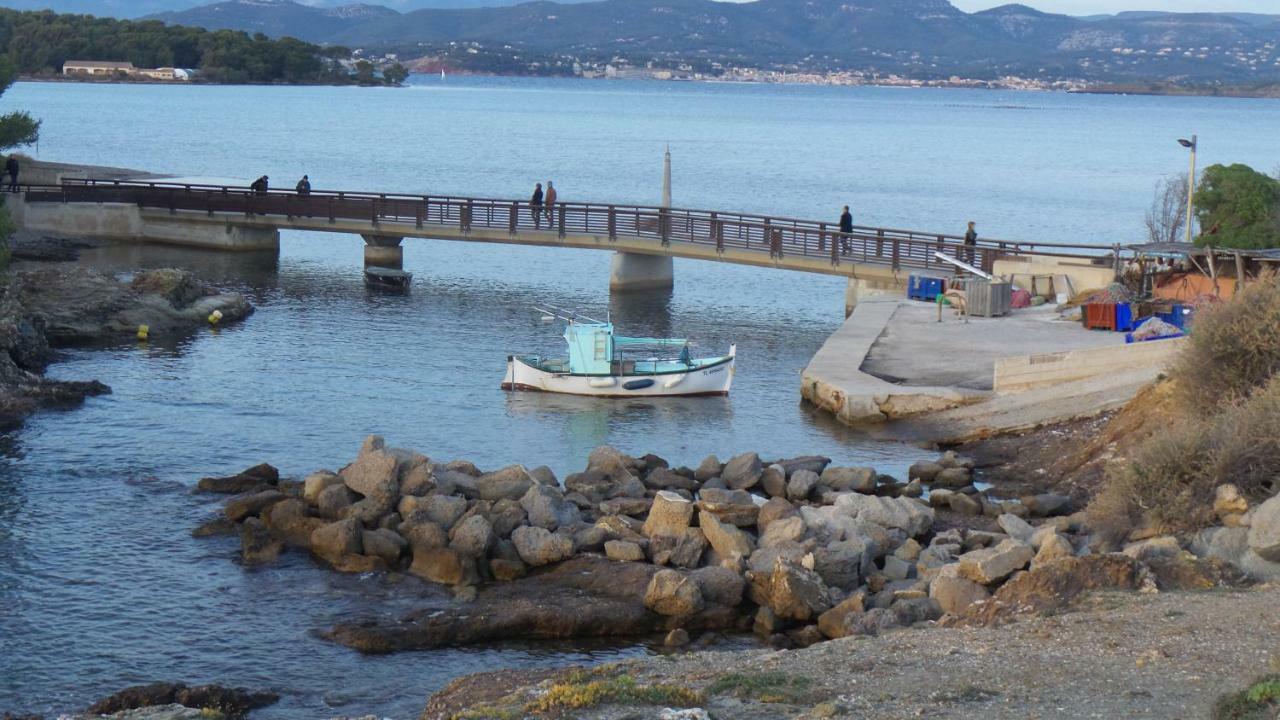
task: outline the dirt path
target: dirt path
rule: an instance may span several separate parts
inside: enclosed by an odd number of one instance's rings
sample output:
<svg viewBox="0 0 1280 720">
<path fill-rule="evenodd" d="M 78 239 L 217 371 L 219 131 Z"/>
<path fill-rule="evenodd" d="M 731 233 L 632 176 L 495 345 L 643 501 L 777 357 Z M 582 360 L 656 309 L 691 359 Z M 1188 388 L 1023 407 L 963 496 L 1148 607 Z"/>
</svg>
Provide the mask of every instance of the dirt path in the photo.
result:
<svg viewBox="0 0 1280 720">
<path fill-rule="evenodd" d="M 1055 616 L 1022 620 L 1000 628 L 954 628 L 920 627 L 871 637 L 847 638 L 793 651 L 701 652 L 629 662 L 612 667 L 642 684 L 660 683 L 708 693 L 702 706 L 712 718 L 738 719 L 844 717 L 878 720 L 909 718 L 1073 718 L 1189 720 L 1206 717 L 1220 693 L 1241 689 L 1261 674 L 1280 671 L 1280 586 L 1272 584 L 1247 590 L 1165 594 L 1107 593 L 1090 596 L 1079 606 Z M 559 717 L 609 719 L 662 717 L 662 705 L 596 705 L 555 715 Z M 444 717 L 479 700 L 461 685 L 438 693 L 422 719 Z M 514 682 L 494 674 L 487 693 L 493 698 L 493 685 Z"/>
</svg>

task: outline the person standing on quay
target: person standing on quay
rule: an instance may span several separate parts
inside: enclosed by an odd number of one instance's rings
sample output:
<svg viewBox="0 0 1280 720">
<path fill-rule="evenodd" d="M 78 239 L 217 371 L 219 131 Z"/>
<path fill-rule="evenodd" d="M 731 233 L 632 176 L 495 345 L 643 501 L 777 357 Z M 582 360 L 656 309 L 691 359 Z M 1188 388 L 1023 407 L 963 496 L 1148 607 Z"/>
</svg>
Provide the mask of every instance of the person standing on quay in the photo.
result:
<svg viewBox="0 0 1280 720">
<path fill-rule="evenodd" d="M 296 189 L 297 194 L 302 195 L 309 195 L 311 191 L 311 186 L 308 175 L 304 174 L 297 184 Z"/>
<path fill-rule="evenodd" d="M 536 183 L 535 189 L 530 200 L 530 205 L 532 217 L 535 223 L 535 229 L 540 229 L 541 218 L 543 206 L 543 191 L 541 183 Z"/>
<path fill-rule="evenodd" d="M 545 200 L 546 216 L 549 227 L 554 227 L 555 224 L 553 216 L 554 205 L 556 204 L 557 193 L 551 180 L 548 180 L 546 186 Z"/>
<path fill-rule="evenodd" d="M 10 179 L 9 184 L 9 191 L 14 193 L 18 192 L 18 186 L 19 164 L 15 155 L 10 155 L 7 159 L 3 170 L 8 174 Z"/>
<path fill-rule="evenodd" d="M 968 221 L 967 230 L 964 237 L 964 245 L 967 247 L 965 252 L 968 263 L 973 264 L 976 257 L 976 250 L 978 235 L 976 230 L 974 221 Z"/>
<path fill-rule="evenodd" d="M 848 205 L 845 205 L 839 221 L 840 232 L 841 236 L 839 240 L 840 244 L 840 248 L 843 253 L 848 254 L 850 250 L 850 236 L 853 230 L 852 216 Z"/>
</svg>

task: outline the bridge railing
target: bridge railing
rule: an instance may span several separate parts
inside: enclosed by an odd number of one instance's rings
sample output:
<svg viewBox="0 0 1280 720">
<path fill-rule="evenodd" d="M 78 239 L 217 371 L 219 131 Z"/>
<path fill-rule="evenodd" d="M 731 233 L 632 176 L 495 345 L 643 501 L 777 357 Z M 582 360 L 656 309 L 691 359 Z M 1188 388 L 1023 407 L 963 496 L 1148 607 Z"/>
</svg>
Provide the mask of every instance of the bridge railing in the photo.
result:
<svg viewBox="0 0 1280 720">
<path fill-rule="evenodd" d="M 889 265 L 894 268 L 951 270 L 951 266 L 937 259 L 935 252 L 962 260 L 989 272 L 996 258 L 1004 254 L 1034 253 L 1093 259 L 1112 248 L 1078 244 L 1036 243 L 1001 240 L 982 240 L 970 247 L 958 236 L 896 229 L 855 226 L 852 233 L 839 234 L 837 224 L 792 218 L 679 208 L 568 202 L 536 208 L 523 200 L 314 190 L 307 195 L 285 190 L 257 192 L 245 187 L 176 183 L 100 180 L 70 180 L 59 186 L 31 186 L 27 198 L 38 201 L 135 203 L 143 207 L 187 211 L 314 218 L 363 221 L 375 226 L 386 223 L 455 228 L 464 233 L 479 229 L 505 231 L 509 233 L 545 232 L 592 235 L 614 240 L 625 237 L 652 240 L 665 246 L 674 243 L 710 246 L 720 253 L 729 250 L 758 251 L 776 259 L 796 256 L 828 259 L 833 266 L 848 262 Z"/>
</svg>

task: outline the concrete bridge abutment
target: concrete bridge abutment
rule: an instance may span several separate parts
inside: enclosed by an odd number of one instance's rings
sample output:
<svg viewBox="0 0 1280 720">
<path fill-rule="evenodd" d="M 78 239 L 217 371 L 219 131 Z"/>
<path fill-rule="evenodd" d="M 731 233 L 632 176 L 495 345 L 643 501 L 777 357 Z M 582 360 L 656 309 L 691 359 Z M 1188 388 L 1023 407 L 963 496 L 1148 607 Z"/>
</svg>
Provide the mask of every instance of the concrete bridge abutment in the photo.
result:
<svg viewBox="0 0 1280 720">
<path fill-rule="evenodd" d="M 19 194 L 5 196 L 4 201 L 17 228 L 74 237 L 86 237 L 129 242 L 149 242 L 214 250 L 258 252 L 279 250 L 279 229 L 268 226 L 254 226 L 224 222 L 210 222 L 203 218 L 194 219 L 158 210 L 145 210 L 131 203 L 62 203 L 28 202 Z"/>
<path fill-rule="evenodd" d="M 673 288 L 673 260 L 670 256 L 620 252 L 615 252 L 611 262 L 610 291 L 625 291 L 663 289 Z"/>
<path fill-rule="evenodd" d="M 850 277 L 846 288 L 844 313 L 846 318 L 850 316 L 860 301 L 875 297 L 892 296 L 902 296 L 906 294 L 907 286 L 906 280 L 902 278 L 884 279 L 854 278 Z"/>
<path fill-rule="evenodd" d="M 361 234 L 365 242 L 364 253 L 364 266 L 389 268 L 399 270 L 403 270 L 403 256 L 402 237 L 381 235 Z"/>
</svg>

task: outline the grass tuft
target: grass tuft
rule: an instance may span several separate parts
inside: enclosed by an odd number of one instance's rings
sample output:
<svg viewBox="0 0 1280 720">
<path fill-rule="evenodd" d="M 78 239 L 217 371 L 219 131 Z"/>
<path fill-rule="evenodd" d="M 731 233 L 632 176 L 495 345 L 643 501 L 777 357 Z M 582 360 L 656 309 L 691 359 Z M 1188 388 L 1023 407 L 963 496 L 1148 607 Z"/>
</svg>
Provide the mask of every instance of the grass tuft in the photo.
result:
<svg viewBox="0 0 1280 720">
<path fill-rule="evenodd" d="M 712 695 L 730 694 L 738 697 L 751 698 L 766 703 L 792 703 L 802 701 L 812 684 L 811 678 L 779 672 L 757 672 L 755 673 L 731 673 L 720 677 L 707 688 L 707 692 Z"/>
<path fill-rule="evenodd" d="M 605 704 L 664 705 L 682 707 L 691 707 L 699 705 L 705 700 L 702 694 L 688 688 L 666 684 L 641 685 L 628 676 L 587 681 L 591 673 L 583 672 L 572 675 L 564 682 L 553 684 L 544 695 L 524 707 L 525 712 L 540 713 L 568 709 L 579 709 Z"/>
</svg>

